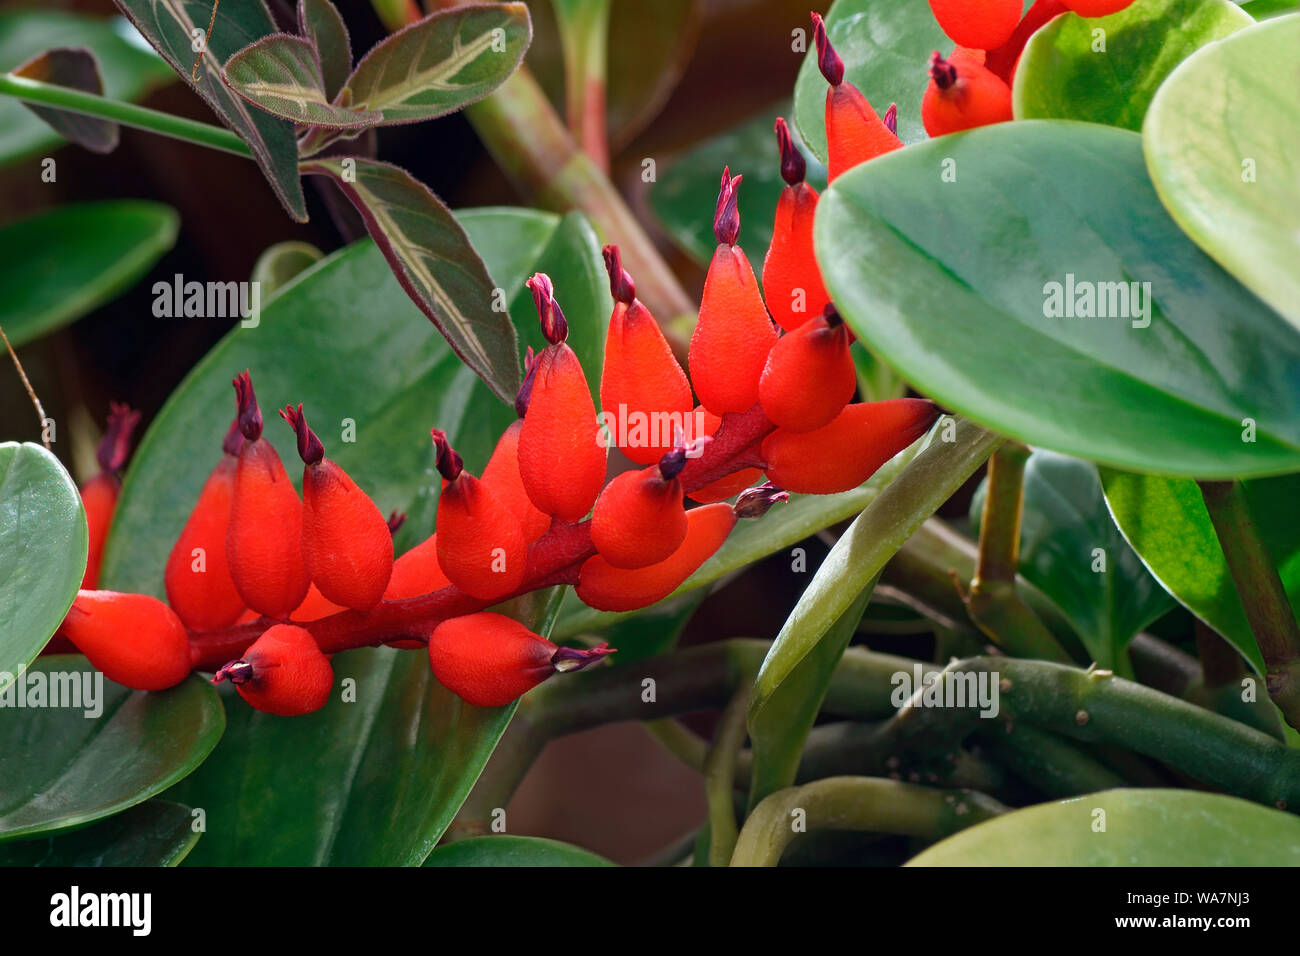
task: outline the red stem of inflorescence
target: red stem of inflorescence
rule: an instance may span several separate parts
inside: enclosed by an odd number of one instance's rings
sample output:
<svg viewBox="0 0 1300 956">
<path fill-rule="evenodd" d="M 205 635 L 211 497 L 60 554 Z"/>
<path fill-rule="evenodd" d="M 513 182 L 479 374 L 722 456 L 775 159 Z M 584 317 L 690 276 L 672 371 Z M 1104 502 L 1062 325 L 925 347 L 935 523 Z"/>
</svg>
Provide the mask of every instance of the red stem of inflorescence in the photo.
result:
<svg viewBox="0 0 1300 956">
<path fill-rule="evenodd" d="M 366 611 L 349 610 L 303 625 L 327 654 L 399 640 L 426 641 L 434 626 L 444 620 L 479 611 L 495 603 L 474 598 L 452 586 L 401 601 L 385 601 Z M 746 412 L 725 416 L 711 441 L 703 447 L 701 457 L 689 460 L 679 477 L 686 494 L 743 469 L 762 464 L 759 452 L 762 440 L 775 428 L 757 405 Z M 591 540 L 589 520 L 576 525 L 556 520 L 548 531 L 531 546 L 525 582 L 512 597 L 560 584 L 575 584 L 581 564 L 596 553 Z M 195 670 L 213 671 L 240 657 L 275 620 L 264 618 L 218 631 L 190 632 L 191 657 Z"/>
</svg>

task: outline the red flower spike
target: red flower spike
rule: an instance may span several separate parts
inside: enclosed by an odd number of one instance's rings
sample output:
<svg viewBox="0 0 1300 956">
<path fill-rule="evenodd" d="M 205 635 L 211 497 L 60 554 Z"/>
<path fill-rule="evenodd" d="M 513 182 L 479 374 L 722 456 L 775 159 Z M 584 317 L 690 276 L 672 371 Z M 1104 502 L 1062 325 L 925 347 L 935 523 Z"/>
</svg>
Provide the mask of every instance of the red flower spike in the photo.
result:
<svg viewBox="0 0 1300 956">
<path fill-rule="evenodd" d="M 758 380 L 777 334 L 763 301 L 749 261 L 740 247 L 723 241 L 717 247 L 706 278 L 698 321 L 691 340 L 688 358 L 692 382 L 702 404 L 715 415 L 749 410 L 757 401 Z M 724 171 L 724 184 L 730 181 Z"/>
<path fill-rule="evenodd" d="M 393 566 L 392 534 L 386 520 L 369 496 L 355 484 L 346 471 L 324 455 L 323 445 L 306 422 L 301 403 L 296 409 L 287 406 L 279 415 L 295 429 L 299 454 L 303 461 L 302 554 L 310 578 L 325 600 L 344 607 L 363 610 L 378 605 L 386 590 Z"/>
<path fill-rule="evenodd" d="M 434 443 L 439 446 L 438 458 L 440 470 L 446 480 L 438 505 L 436 523 L 436 551 L 438 567 L 454 585 L 471 596 L 484 600 L 495 600 L 513 593 L 522 584 L 526 568 L 528 545 L 519 519 L 487 486 L 461 467 L 459 458 L 446 442 L 445 434 L 434 429 Z"/>
<path fill-rule="evenodd" d="M 1010 85 L 1020 56 L 1029 39 L 1038 29 L 1057 16 L 1067 12 L 1066 6 L 1059 0 L 1036 0 L 1006 43 L 996 49 L 987 51 L 984 64 L 993 73 Z"/>
<path fill-rule="evenodd" d="M 1023 7 L 1022 0 L 930 0 L 930 7 L 941 28 L 947 36 L 959 45 L 980 50 L 996 49 L 1008 41 L 1020 21 Z"/>
<path fill-rule="evenodd" d="M 1133 0 L 1063 0 L 1064 5 L 1081 17 L 1088 18 L 1104 17 L 1122 11 L 1132 4 Z"/>
<path fill-rule="evenodd" d="M 876 113 L 867 99 L 855 85 L 843 79 L 843 64 L 829 42 L 824 22 L 818 14 L 812 13 L 820 69 L 829 83 L 825 104 L 825 119 L 828 155 L 828 178 L 832 181 L 849 168 L 903 146 L 897 136 Z"/>
<path fill-rule="evenodd" d="M 940 415 L 938 407 L 928 400 L 907 398 L 849 405 L 829 424 L 813 431 L 796 433 L 780 428 L 765 439 L 762 446 L 768 478 L 777 485 L 794 493 L 829 494 L 847 491 L 863 483 L 882 465 L 923 435 Z"/>
<path fill-rule="evenodd" d="M 687 516 L 684 507 L 682 487 L 674 472 L 671 477 L 665 475 L 661 466 L 652 466 L 643 470 L 624 472 L 613 479 L 602 492 L 595 505 L 591 522 L 591 540 L 599 554 L 614 567 L 625 569 L 642 568 L 662 561 L 671 556 L 682 543 L 687 532 Z"/>
<path fill-rule="evenodd" d="M 483 472 L 481 483 L 493 493 L 499 501 L 519 519 L 526 542 L 530 544 L 542 536 L 550 526 L 551 518 L 535 506 L 524 487 L 519 465 L 518 448 L 524 422 L 516 420 L 503 432 Z"/>
<path fill-rule="evenodd" d="M 662 426 L 664 422 L 687 422 L 693 407 L 690 385 L 653 315 L 635 296 L 635 287 L 631 277 L 623 268 L 617 245 L 603 248 L 614 301 L 606 338 L 600 393 L 601 406 L 607 415 L 618 417 L 627 427 L 612 429 L 612 436 L 628 458 L 641 465 L 652 465 L 673 447 L 671 428 Z"/>
<path fill-rule="evenodd" d="M 787 331 L 793 331 L 823 310 L 829 300 L 814 253 L 813 226 L 818 197 L 814 188 L 802 181 L 803 157 L 794 146 L 784 119 L 777 118 L 776 131 L 782 154 L 782 174 L 788 184 L 779 197 L 772 238 L 763 265 L 763 288 L 768 310 L 779 325 Z M 796 169 L 791 157 L 798 157 L 798 178 L 793 180 L 786 173 Z"/>
<path fill-rule="evenodd" d="M 237 472 L 237 457 L 243 438 L 233 425 L 223 444 L 223 455 L 210 474 L 186 523 L 169 556 L 164 575 L 164 582 L 168 603 L 188 628 L 199 631 L 220 629 L 232 625 L 244 611 L 245 603 L 234 584 L 226 556 L 226 540 L 230 524 Z M 232 432 L 238 443 L 231 440 Z"/>
<path fill-rule="evenodd" d="M 762 479 L 762 471 L 757 468 L 744 468 L 732 474 L 698 488 L 689 494 L 690 499 L 701 504 L 710 504 L 728 499 Z M 701 406 L 696 409 L 703 421 L 702 436 L 711 437 L 721 425 L 721 418 L 712 414 Z"/>
<path fill-rule="evenodd" d="M 439 682 L 472 706 L 497 707 L 506 705 L 557 673 L 583 669 L 615 651 L 604 645 L 588 650 L 561 648 L 511 619 L 492 612 L 481 612 L 443 621 L 432 632 L 428 645 L 431 668 Z"/>
<path fill-rule="evenodd" d="M 190 674 L 191 664 L 189 643 L 185 625 L 169 607 L 151 596 L 94 590 L 80 590 L 61 627 L 61 632 L 109 679 L 137 690 L 163 690 L 180 683 Z"/>
<path fill-rule="evenodd" d="M 571 523 L 579 522 L 590 510 L 603 486 L 606 472 L 606 453 L 594 406 L 582 366 L 572 349 L 553 333 L 563 322 L 549 278 L 539 273 L 528 281 L 537 303 L 544 332 L 552 343 L 538 356 L 532 391 L 519 440 L 518 455 L 521 478 L 529 498 L 540 511 Z"/>
<path fill-rule="evenodd" d="M 600 610 L 621 612 L 643 608 L 668 596 L 718 550 L 734 526 L 736 517 L 731 505 L 718 503 L 704 506 L 687 512 L 687 531 L 683 542 L 667 559 L 640 569 L 628 570 L 615 567 L 599 553 L 582 564 L 576 590 L 580 599 L 590 607 Z"/>
<path fill-rule="evenodd" d="M 247 371 L 235 379 L 240 429 L 246 440 L 239 453 L 229 527 L 226 538 L 226 559 L 234 585 L 248 608 L 271 618 L 285 619 L 303 602 L 311 582 L 304 560 L 302 543 L 303 505 L 274 447 L 262 435 L 262 418 Z"/>
<path fill-rule="evenodd" d="M 776 426 L 794 432 L 810 431 L 830 423 L 852 399 L 857 385 L 855 368 L 850 352 L 851 336 L 832 305 L 827 305 L 823 313 L 780 339 L 772 349 L 760 380 L 759 393 L 764 412 Z"/>
<path fill-rule="evenodd" d="M 215 684 L 229 679 L 243 699 L 257 710 L 281 716 L 300 716 L 320 710 L 328 701 L 334 678 L 331 665 L 307 630 L 293 625 L 281 624 L 270 627 L 248 649 L 240 659 L 229 663 L 218 670 L 211 681 Z"/>
<path fill-rule="evenodd" d="M 922 118 L 927 132 L 934 137 L 973 128 L 1012 120 L 1011 92 L 1007 84 L 993 73 L 959 51 L 946 61 L 936 50 L 932 55 L 930 66 L 931 79 L 923 99 Z"/>
<path fill-rule="evenodd" d="M 452 584 L 442 571 L 437 560 L 437 537 L 436 533 L 397 559 L 384 596 L 386 600 L 398 600 L 417 596 L 439 590 Z"/>
<path fill-rule="evenodd" d="M 121 488 L 121 484 L 118 474 L 129 458 L 131 447 L 131 436 L 140 419 L 140 413 L 121 403 L 111 403 L 105 433 L 96 450 L 96 458 L 101 471 L 81 487 L 80 491 L 87 518 L 89 538 L 88 556 L 81 587 L 87 589 L 95 587 L 98 582 L 104 546 L 110 530 Z"/>
</svg>

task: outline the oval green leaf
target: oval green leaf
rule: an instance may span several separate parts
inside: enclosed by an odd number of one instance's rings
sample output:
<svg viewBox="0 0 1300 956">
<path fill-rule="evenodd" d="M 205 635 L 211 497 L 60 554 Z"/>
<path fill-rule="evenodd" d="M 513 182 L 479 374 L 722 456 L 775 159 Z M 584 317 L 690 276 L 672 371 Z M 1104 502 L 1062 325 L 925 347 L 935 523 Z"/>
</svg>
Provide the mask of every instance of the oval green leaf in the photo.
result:
<svg viewBox="0 0 1300 956">
<path fill-rule="evenodd" d="M 1294 156 L 1300 138 L 1300 98 L 1295 95 L 1295 77 L 1300 74 L 1300 14 L 1256 25 L 1193 55 L 1170 76 L 1153 101 L 1142 135 L 1148 167 L 1160 197 L 1175 220 L 1202 249 L 1293 324 L 1300 326 L 1300 177 Z"/>
<path fill-rule="evenodd" d="M 1044 450 L 1035 450 L 1025 465 L 1019 568 L 1021 575 L 1045 594 L 1068 619 L 1097 666 L 1114 669 L 1122 663 L 1124 649 L 1134 635 L 1173 607 L 1175 602 L 1146 569 L 1116 527 L 1108 511 L 1096 465 Z M 971 520 L 978 529 L 988 481 L 982 483 L 971 505 Z"/>
<path fill-rule="evenodd" d="M 1231 0 L 1137 0 L 1126 9 L 1109 17 L 1088 19 L 1069 13 L 1054 19 L 1031 36 L 1016 69 L 1012 101 L 1016 118 L 1073 119 L 1139 130 L 1156 91 L 1177 65 L 1198 50 L 1255 22 Z"/>
<path fill-rule="evenodd" d="M 189 807 L 155 798 L 91 826 L 61 835 L 0 844 L 0 867 L 175 867 L 190 851 L 201 835 L 194 827 L 195 820 Z"/>
<path fill-rule="evenodd" d="M 1262 659 L 1198 486 L 1192 481 L 1140 475 L 1105 469 L 1101 473 L 1108 505 L 1121 531 L 1151 572 L 1180 603 L 1229 640 L 1263 673 Z M 1295 504 L 1300 493 L 1300 475 L 1243 482 L 1248 505 L 1286 589 L 1294 610 L 1300 607 L 1300 511 Z"/>
<path fill-rule="evenodd" d="M 434 13 L 384 39 L 362 58 L 338 98 L 352 109 L 378 112 L 384 125 L 432 120 L 478 101 L 506 80 L 519 64 L 531 40 L 531 21 L 524 3 L 512 2 L 496 4 L 466 5 Z"/>
<path fill-rule="evenodd" d="M 1239 866 L 1300 866 L 1300 817 L 1233 797 L 1186 790 L 1158 789 L 1115 789 L 1059 802 L 1027 807 L 981 823 L 936 844 L 908 862 L 907 866 L 1165 866 L 1172 867 Z M 1105 810 L 1105 832 L 1095 831 L 1096 810 Z"/>
<path fill-rule="evenodd" d="M 234 54 L 223 66 L 221 75 L 225 84 L 260 110 L 294 123 L 341 129 L 361 130 L 378 124 L 383 120 L 382 112 L 334 104 L 327 91 L 318 52 L 310 40 L 287 34 L 274 34 L 260 39 Z"/>
<path fill-rule="evenodd" d="M 201 764 L 220 739 L 225 723 L 221 704 L 212 686 L 196 675 L 166 692 L 136 692 L 105 679 L 80 655 L 52 655 L 41 658 L 0 695 L 5 714 L 0 723 L 0 842 L 56 832 L 105 818 L 140 803 L 170 787 Z"/>
<path fill-rule="evenodd" d="M 1139 135 L 1083 122 L 1025 121 L 988 127 L 895 151 L 843 174 L 821 198 L 815 231 L 818 260 L 831 295 L 858 336 L 915 387 L 941 403 L 1007 436 L 1063 453 L 1129 469 L 1204 478 L 1262 475 L 1300 469 L 1300 392 L 1293 372 L 1300 361 L 1300 333 L 1241 286 L 1191 242 L 1165 212 L 1145 172 Z M 1242 442 L 1242 421 L 1257 423 L 1256 442 Z M 1076 316 L 1089 305 L 1108 318 Z"/>
<path fill-rule="evenodd" d="M 502 834 L 491 836 L 475 837 L 444 845 L 434 850 L 425 861 L 425 867 L 611 867 L 616 865 L 605 858 L 579 847 L 550 839 Z"/>
<path fill-rule="evenodd" d="M 36 657 L 60 625 L 79 589 L 87 560 L 88 546 L 87 523 L 78 489 L 59 461 L 49 452 L 34 443 L 0 443 L 0 689 L 4 688 Z"/>
<path fill-rule="evenodd" d="M 298 19 L 301 32 L 315 48 L 320 65 L 327 98 L 332 101 L 345 84 L 352 71 L 351 39 L 346 24 L 336 7 L 328 0 L 298 0 Z"/>
<path fill-rule="evenodd" d="M 176 241 L 179 218 L 170 206 L 141 200 L 114 200 L 61 206 L 0 228 L 0 287 L 6 290 L 0 305 L 0 324 L 15 347 L 72 322 L 120 294 L 141 278 Z"/>
<path fill-rule="evenodd" d="M 879 2 L 875 0 L 835 0 L 825 18 L 829 38 L 845 63 L 845 78 L 857 86 L 881 116 L 892 101 L 898 104 L 898 134 L 904 143 L 919 142 L 927 137 L 919 111 L 928 80 L 928 61 L 933 50 L 950 51 L 953 45 L 939 27 L 927 2 Z M 794 117 L 796 127 L 805 145 L 824 162 L 827 156 L 824 113 L 827 84 L 817 66 L 810 23 L 806 19 L 797 25 L 806 30 L 808 52 L 801 66 L 795 88 Z"/>
</svg>

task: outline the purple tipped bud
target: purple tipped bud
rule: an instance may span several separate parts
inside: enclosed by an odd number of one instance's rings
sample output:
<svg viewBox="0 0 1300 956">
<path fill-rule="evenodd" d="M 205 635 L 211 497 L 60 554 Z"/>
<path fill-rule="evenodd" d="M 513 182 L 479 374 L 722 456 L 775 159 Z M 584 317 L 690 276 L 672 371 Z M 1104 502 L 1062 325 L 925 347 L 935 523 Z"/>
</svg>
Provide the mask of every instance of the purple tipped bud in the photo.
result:
<svg viewBox="0 0 1300 956">
<path fill-rule="evenodd" d="M 739 494 L 733 509 L 738 518 L 755 518 L 762 517 L 774 504 L 788 501 L 789 493 L 768 482 L 761 485 L 747 489 Z"/>
<path fill-rule="evenodd" d="M 324 451 L 323 446 L 319 439 L 307 424 L 303 410 L 301 402 L 295 410 L 292 406 L 287 406 L 278 413 L 295 430 L 297 441 L 297 450 L 304 464 L 311 466 L 319 464 L 324 457 Z"/>
<path fill-rule="evenodd" d="M 891 133 L 897 135 L 897 123 L 898 109 L 896 103 L 891 103 L 883 118 L 884 123 Z"/>
<path fill-rule="evenodd" d="M 566 340 L 568 333 L 568 326 L 563 313 L 554 296 L 554 286 L 549 276 L 544 273 L 536 273 L 525 283 L 533 295 L 544 336 L 551 345 L 558 345 Z"/>
<path fill-rule="evenodd" d="M 636 296 L 635 284 L 631 276 L 622 266 L 620 249 L 617 245 L 610 244 L 603 247 L 603 253 L 606 269 L 609 274 L 611 294 L 615 301 L 631 306 Z"/>
<path fill-rule="evenodd" d="M 455 481 L 463 471 L 463 462 L 461 458 L 452 448 L 445 433 L 441 430 L 435 428 L 430 431 L 436 451 L 436 467 L 443 478 L 450 482 Z"/>
<path fill-rule="evenodd" d="M 217 671 L 211 681 L 214 685 L 228 679 L 232 684 L 239 685 L 247 683 L 254 679 L 254 669 L 251 663 L 242 659 L 237 659 L 226 664 Z"/>
<path fill-rule="evenodd" d="M 255 441 L 260 438 L 263 430 L 263 421 L 254 390 L 249 370 L 245 370 L 233 380 L 237 399 L 237 419 L 241 433 L 249 441 Z"/>
<path fill-rule="evenodd" d="M 222 447 L 223 453 L 229 455 L 236 457 L 238 456 L 245 440 L 240 430 L 239 420 L 237 416 L 232 422 L 223 440 Z"/>
<path fill-rule="evenodd" d="M 943 58 L 937 50 L 932 53 L 929 70 L 932 78 L 939 90 L 947 90 L 955 84 L 958 78 L 957 69 L 953 64 Z"/>
<path fill-rule="evenodd" d="M 788 126 L 784 118 L 777 117 L 775 128 L 781 154 L 781 174 L 784 181 L 790 186 L 794 186 L 804 181 L 806 173 L 806 163 L 802 154 L 794 143 Z"/>
<path fill-rule="evenodd" d="M 101 470 L 107 473 L 116 473 L 124 466 L 130 454 L 131 436 L 141 417 L 141 413 L 122 403 L 111 403 L 105 433 L 96 450 L 96 458 Z"/>
<path fill-rule="evenodd" d="M 818 55 L 818 65 L 821 72 L 831 86 L 837 87 L 843 82 L 844 70 L 843 62 L 830 43 L 827 33 L 825 24 L 821 16 L 815 12 L 811 14 L 814 30 L 815 43 Z"/>
<path fill-rule="evenodd" d="M 582 649 L 566 647 L 559 647 L 551 657 L 551 663 L 555 670 L 562 673 L 581 670 L 601 660 L 608 655 L 616 653 L 617 649 L 609 648 L 607 644 L 603 643 L 596 647 L 588 649 Z"/>
<path fill-rule="evenodd" d="M 739 175 L 731 178 L 728 166 L 723 171 L 719 195 L 715 209 L 714 226 L 715 236 L 720 244 L 735 246 L 738 237 L 740 226 L 738 207 L 738 189 L 743 177 Z"/>
</svg>

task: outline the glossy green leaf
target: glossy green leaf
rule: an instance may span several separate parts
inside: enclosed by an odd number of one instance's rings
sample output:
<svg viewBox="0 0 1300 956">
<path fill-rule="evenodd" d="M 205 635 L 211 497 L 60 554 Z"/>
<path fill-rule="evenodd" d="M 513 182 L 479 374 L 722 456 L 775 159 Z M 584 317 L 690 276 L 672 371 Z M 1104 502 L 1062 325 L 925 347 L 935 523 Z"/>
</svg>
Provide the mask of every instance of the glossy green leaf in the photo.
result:
<svg viewBox="0 0 1300 956">
<path fill-rule="evenodd" d="M 383 120 L 383 112 L 334 104 L 327 90 L 317 50 L 310 40 L 286 34 L 274 34 L 260 39 L 234 54 L 222 67 L 222 78 L 228 86 L 260 110 L 294 123 L 357 130 L 376 125 Z"/>
<path fill-rule="evenodd" d="M 383 124 L 408 123 L 433 119 L 477 102 L 506 80 L 519 64 L 531 40 L 531 21 L 524 3 L 510 2 L 497 4 L 467 5 L 436 12 L 384 39 L 361 59 L 340 95 L 340 101 L 355 109 L 380 112 Z"/>
<path fill-rule="evenodd" d="M 1036 32 L 1028 42 L 1017 66 L 1013 90 L 1013 105 L 1016 118 L 1073 119 L 1139 130 L 1157 90 L 1178 64 L 1199 49 L 1254 23 L 1251 17 L 1229 0 L 1136 0 L 1126 9 L 1109 17 L 1086 19 L 1070 13 L 1056 18 Z M 1104 30 L 1104 39 L 1094 32 Z"/>
<path fill-rule="evenodd" d="M 899 150 L 843 174 L 821 198 L 815 229 L 818 259 L 828 288 L 847 321 L 862 340 L 924 394 L 990 428 L 1037 446 L 1119 467 L 1205 478 L 1277 473 L 1300 468 L 1300 392 L 1293 372 L 1300 359 L 1300 332 L 1260 302 L 1195 246 L 1166 214 L 1145 172 L 1139 135 L 1082 122 L 1024 121 L 977 129 Z M 1257 424 L 1257 441 L 1242 442 L 1242 422 L 1249 417 Z M 1072 317 L 1076 304 L 1114 317 Z"/>
<path fill-rule="evenodd" d="M 1192 481 L 1101 470 L 1107 503 L 1121 531 L 1151 572 L 1176 599 L 1231 642 L 1263 673 L 1262 659 L 1198 486 Z M 1300 608 L 1300 510 L 1295 506 L 1300 494 L 1300 475 L 1244 482 L 1248 505 L 1287 590 L 1294 609 Z"/>
<path fill-rule="evenodd" d="M 441 846 L 434 850 L 423 864 L 427 867 L 610 867 L 616 865 L 605 858 L 573 845 L 545 838 L 501 834 L 490 836 L 475 837 Z"/>
<path fill-rule="evenodd" d="M 1175 602 L 1147 571 L 1121 535 L 1107 509 L 1095 465 L 1044 450 L 1036 450 L 1025 465 L 1019 572 L 1057 606 L 1070 622 L 1096 664 L 1113 670 L 1121 663 L 1123 651 L 1134 635 L 1173 607 Z M 971 505 L 971 519 L 978 529 L 988 482 L 982 484 Z"/>
<path fill-rule="evenodd" d="M 741 241 L 756 271 L 761 275 L 762 263 L 771 240 L 778 201 L 785 184 L 780 175 L 780 155 L 774 130 L 776 116 L 790 117 L 790 103 L 784 103 L 697 145 L 662 169 L 650 195 L 653 210 L 675 243 L 701 264 L 709 263 L 718 244 L 713 232 L 713 213 L 721 170 L 729 166 L 733 175 L 744 174 L 740 193 Z M 807 180 L 819 191 L 825 188 L 827 170 L 803 147 L 807 167 Z"/>
<path fill-rule="evenodd" d="M 13 71 L 13 75 L 103 96 L 103 83 L 94 54 L 83 48 L 54 48 L 44 52 Z M 120 126 L 112 121 L 32 104 L 26 104 L 29 109 L 62 136 L 90 151 L 103 154 L 111 152 L 119 144 Z"/>
<path fill-rule="evenodd" d="M 1291 14 L 1300 11 L 1300 0 L 1244 0 L 1241 4 L 1242 8 L 1258 21 L 1260 21 L 1274 17 Z"/>
<path fill-rule="evenodd" d="M 98 62 L 106 97 L 122 100 L 138 100 L 151 90 L 175 79 L 175 73 L 155 54 L 132 43 L 127 36 L 136 32 L 122 18 L 98 19 L 52 9 L 17 9 L 0 12 L 0 70 L 9 71 L 38 54 L 53 47 L 78 47 L 90 50 Z M 62 138 L 18 101 L 4 96 L 0 101 L 0 165 L 62 145 Z"/>
<path fill-rule="evenodd" d="M 939 27 L 927 2 L 879 2 L 875 0 L 835 0 L 825 18 L 829 39 L 845 63 L 845 79 L 855 84 L 882 117 L 892 101 L 898 104 L 898 134 L 904 143 L 919 142 L 927 137 L 921 120 L 920 107 L 928 80 L 928 61 L 933 50 L 950 51 L 953 45 Z M 826 160 L 826 143 L 824 113 L 827 84 L 817 66 L 811 26 L 806 20 L 798 25 L 807 31 L 807 51 L 795 87 L 794 120 L 800 136 L 815 155 Z"/>
<path fill-rule="evenodd" d="M 1300 97 L 1296 97 L 1294 77 L 1300 73 L 1300 14 L 1256 25 L 1193 55 L 1171 75 L 1154 100 L 1142 135 L 1148 168 L 1165 207 L 1190 237 L 1215 260 L 1291 322 L 1300 327 L 1300 173 L 1295 147 L 1300 140 Z"/>
<path fill-rule="evenodd" d="M 747 721 L 753 757 L 748 804 L 751 812 L 763 799 L 779 790 L 793 785 L 809 732 L 815 723 L 834 671 L 855 633 L 875 586 L 873 579 L 825 633 L 813 637 L 815 643 L 790 670 L 778 687 L 748 712 Z M 783 628 L 782 638 L 795 644 L 803 643 L 801 634 Z M 801 600 L 816 599 L 818 592 L 811 588 Z"/>
<path fill-rule="evenodd" d="M 177 865 L 190 851 L 201 835 L 195 828 L 190 807 L 155 798 L 93 825 L 60 835 L 0 844 L 0 867 L 164 867 Z"/>
<path fill-rule="evenodd" d="M 1218 866 L 1300 866 L 1300 817 L 1225 795 L 1173 789 L 1117 789 L 1013 811 L 964 830 L 936 844 L 908 862 L 908 866 L 1142 866 L 1195 867 Z M 1105 811 L 1105 831 L 1096 830 L 1097 810 Z"/>
<path fill-rule="evenodd" d="M 61 206 L 0 228 L 0 288 L 6 290 L 0 302 L 0 324 L 15 347 L 71 322 L 119 295 L 141 278 L 176 241 L 179 218 L 173 209 L 162 204 L 139 200 L 112 200 Z"/>
<path fill-rule="evenodd" d="M 507 404 L 513 404 L 521 379 L 516 330 L 509 315 L 496 308 L 499 296 L 482 259 L 447 207 L 428 188 L 399 167 L 359 157 L 315 159 L 303 164 L 303 172 L 330 176 L 353 204 L 408 295 L 447 340 L 456 354 Z"/>
<path fill-rule="evenodd" d="M 43 656 L 2 693 L 4 716 L 0 723 L 0 841 L 58 832 L 108 817 L 153 797 L 186 776 L 206 758 L 221 737 L 225 722 L 221 704 L 212 686 L 196 675 L 168 691 L 148 693 L 130 690 L 105 679 L 80 655 Z M 36 705 L 38 690 L 45 703 Z"/>
<path fill-rule="evenodd" d="M 251 280 L 259 284 L 261 301 L 265 302 L 298 275 L 323 258 L 324 254 L 314 246 L 304 242 L 292 240 L 278 243 L 267 248 L 258 258 L 252 271 Z"/>
<path fill-rule="evenodd" d="M 231 56 L 260 39 L 277 31 L 264 0 L 245 0 L 216 7 L 215 21 L 204 53 L 195 53 L 192 47 L 194 30 L 205 35 L 215 6 L 208 0 L 116 0 L 118 7 L 190 87 L 217 113 L 223 123 L 243 139 L 286 211 L 299 222 L 308 220 L 298 170 L 298 151 L 293 124 L 253 107 L 222 82 L 221 67 Z M 197 80 L 192 77 L 198 60 Z"/>
<path fill-rule="evenodd" d="M 327 97 L 332 101 L 345 84 L 352 71 L 351 41 L 347 27 L 339 12 L 330 0 L 298 0 L 298 16 L 300 31 L 316 48 Z"/>
<path fill-rule="evenodd" d="M 39 653 L 62 622 L 80 586 L 87 559 L 88 547 L 87 522 L 77 487 L 59 461 L 39 444 L 0 442 L 0 689 L 6 687 Z"/>
</svg>

